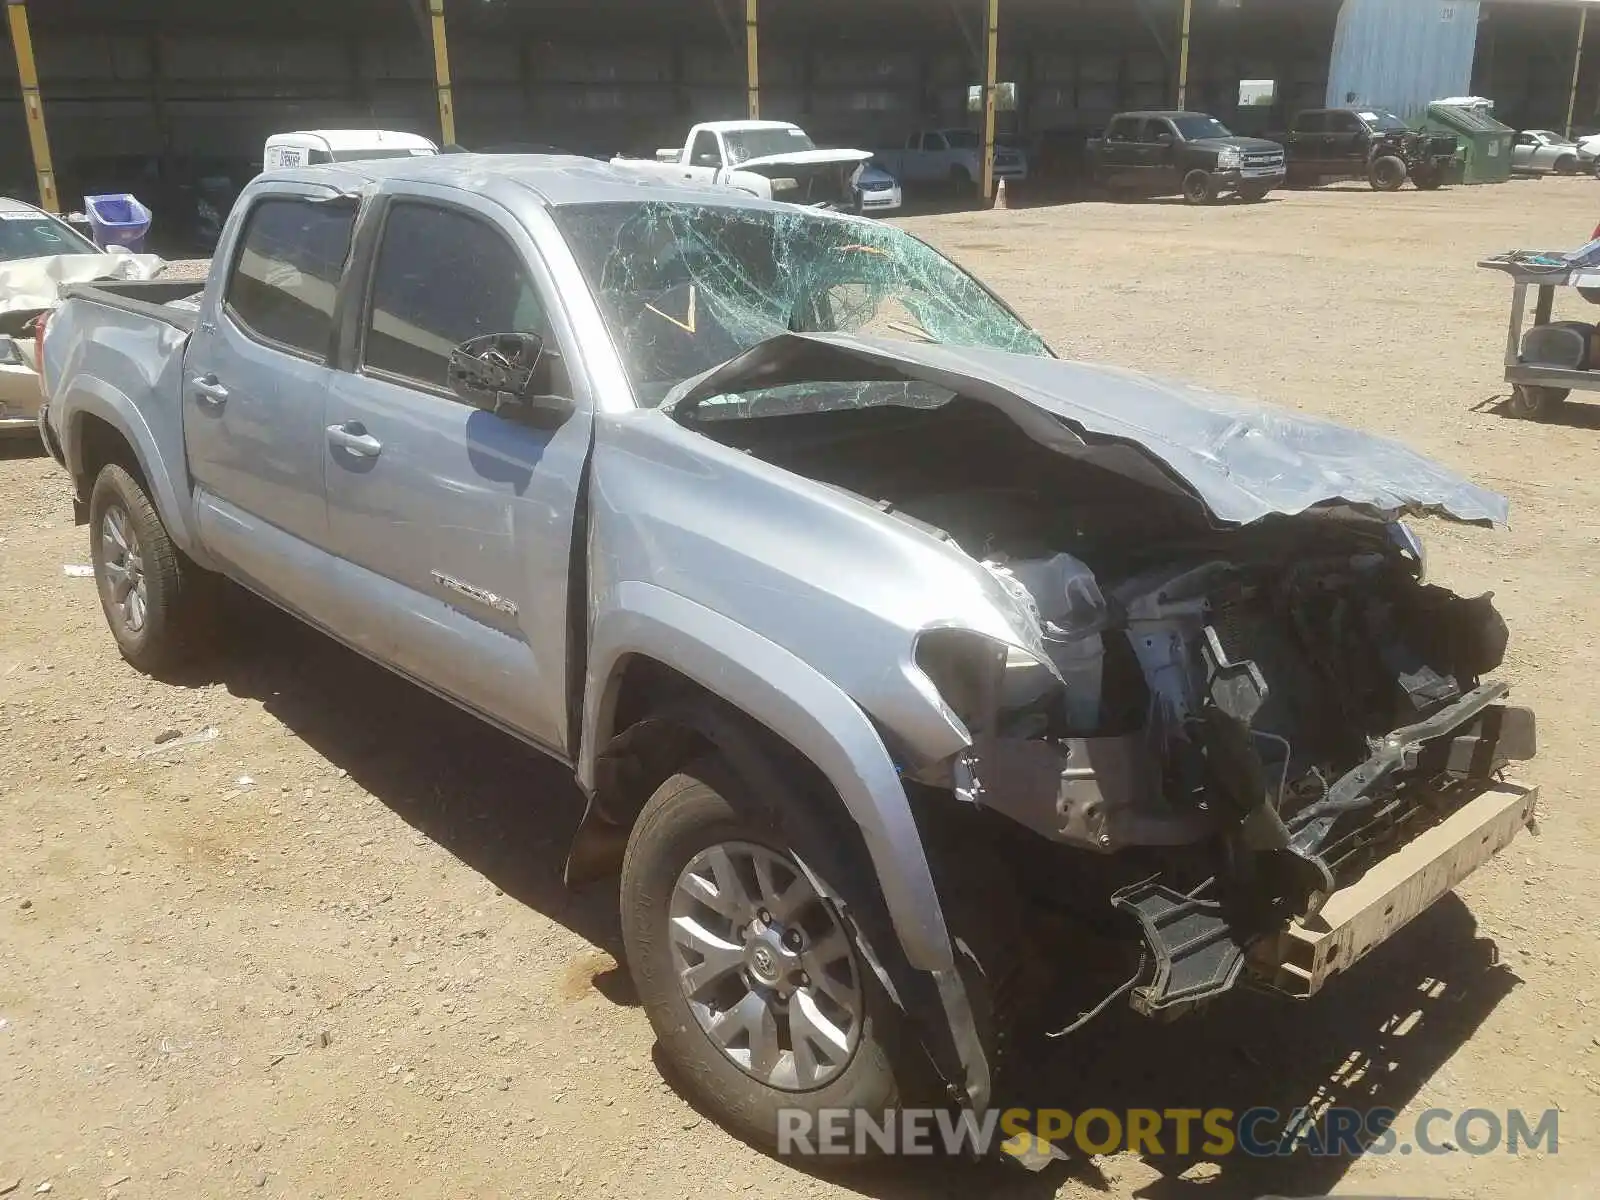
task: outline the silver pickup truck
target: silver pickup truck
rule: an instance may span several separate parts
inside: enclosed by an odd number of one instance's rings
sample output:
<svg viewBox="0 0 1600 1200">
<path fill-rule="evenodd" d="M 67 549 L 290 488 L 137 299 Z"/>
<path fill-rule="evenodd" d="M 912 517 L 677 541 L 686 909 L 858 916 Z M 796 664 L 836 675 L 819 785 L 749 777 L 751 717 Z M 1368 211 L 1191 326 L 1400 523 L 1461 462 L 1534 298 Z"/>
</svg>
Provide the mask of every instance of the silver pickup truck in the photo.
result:
<svg viewBox="0 0 1600 1200">
<path fill-rule="evenodd" d="M 1500 524 L 1506 502 L 1391 441 L 1127 372 L 1064 361 L 983 285 L 904 231 L 854 218 L 658 183 L 579 159 L 457 156 L 300 168 L 252 182 L 230 217 L 202 297 L 157 284 L 74 288 L 44 333 L 45 440 L 74 480 L 106 618 L 123 656 L 152 673 L 195 651 L 219 575 L 240 583 L 353 648 L 571 766 L 589 801 L 566 867 L 573 886 L 619 874 L 626 959 L 664 1055 L 695 1101 L 748 1139 L 774 1146 L 780 1109 L 993 1104 L 1014 1034 L 1077 1014 L 1040 1010 L 1057 968 L 1081 966 L 1079 928 L 1126 950 L 1127 983 L 1111 993 L 1156 1018 L 1192 1011 L 1248 979 L 1299 997 L 1316 991 L 1503 847 L 1534 814 L 1535 791 L 1503 779 L 1505 764 L 1534 754 L 1534 720 L 1487 677 L 1502 662 L 1507 630 L 1487 597 L 1465 599 L 1425 582 L 1423 548 L 1403 517 Z"/>
</svg>

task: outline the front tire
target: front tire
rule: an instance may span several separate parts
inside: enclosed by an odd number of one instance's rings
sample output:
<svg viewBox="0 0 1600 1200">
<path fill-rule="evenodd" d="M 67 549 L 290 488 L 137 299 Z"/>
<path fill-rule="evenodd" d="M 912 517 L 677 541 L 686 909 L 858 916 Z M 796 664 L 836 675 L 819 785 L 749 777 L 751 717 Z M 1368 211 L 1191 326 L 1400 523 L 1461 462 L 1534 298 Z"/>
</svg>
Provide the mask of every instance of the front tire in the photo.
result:
<svg viewBox="0 0 1600 1200">
<path fill-rule="evenodd" d="M 1571 175 L 1579 172 L 1579 162 L 1576 156 L 1571 154 L 1560 157 L 1554 164 L 1554 173 L 1561 175 Z"/>
<path fill-rule="evenodd" d="M 623 937 L 629 968 L 667 1064 L 693 1104 L 742 1139 L 769 1150 L 779 1149 L 780 1109 L 804 1110 L 815 1120 L 823 1108 L 861 1108 L 873 1113 L 936 1099 L 932 1072 L 900 1009 L 890 1000 L 857 948 L 852 928 L 798 868 L 800 860 L 853 910 L 872 902 L 871 882 L 854 876 L 797 791 L 757 798 L 722 757 L 706 756 L 662 784 L 646 804 L 630 836 L 622 871 Z"/>
<path fill-rule="evenodd" d="M 1199 169 L 1190 171 L 1184 178 L 1182 185 L 1184 199 L 1191 205 L 1206 205 L 1215 201 L 1217 194 L 1217 187 L 1214 178 L 1209 172 Z"/>
<path fill-rule="evenodd" d="M 1405 162 L 1397 156 L 1385 155 L 1373 160 L 1368 173 L 1369 182 L 1374 191 L 1391 192 L 1400 189 L 1407 177 L 1407 168 Z"/>
<path fill-rule="evenodd" d="M 132 666 L 149 675 L 168 670 L 192 654 L 209 622 L 214 580 L 190 560 L 172 541 L 143 485 L 120 464 L 104 466 L 96 480 L 90 498 L 91 559 L 103 611 L 120 653 Z"/>
</svg>

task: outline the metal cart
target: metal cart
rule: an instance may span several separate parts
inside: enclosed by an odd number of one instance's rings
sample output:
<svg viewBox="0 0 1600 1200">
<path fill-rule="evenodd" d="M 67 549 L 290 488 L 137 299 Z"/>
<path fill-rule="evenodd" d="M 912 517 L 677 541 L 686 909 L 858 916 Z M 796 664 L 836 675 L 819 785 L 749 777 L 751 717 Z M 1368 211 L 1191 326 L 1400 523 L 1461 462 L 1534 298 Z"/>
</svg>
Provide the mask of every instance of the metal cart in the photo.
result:
<svg viewBox="0 0 1600 1200">
<path fill-rule="evenodd" d="M 1537 289 L 1532 327 L 1550 324 L 1556 287 L 1577 287 L 1590 302 L 1600 302 L 1600 266 L 1578 266 L 1568 263 L 1564 255 L 1515 252 L 1479 261 L 1479 266 L 1509 275 L 1514 285 L 1505 353 L 1505 380 L 1514 386 L 1508 408 L 1512 415 L 1528 419 L 1547 417 L 1565 401 L 1572 390 L 1600 392 L 1600 362 L 1593 371 L 1528 363 L 1522 358 L 1523 324 L 1529 287 Z"/>
</svg>

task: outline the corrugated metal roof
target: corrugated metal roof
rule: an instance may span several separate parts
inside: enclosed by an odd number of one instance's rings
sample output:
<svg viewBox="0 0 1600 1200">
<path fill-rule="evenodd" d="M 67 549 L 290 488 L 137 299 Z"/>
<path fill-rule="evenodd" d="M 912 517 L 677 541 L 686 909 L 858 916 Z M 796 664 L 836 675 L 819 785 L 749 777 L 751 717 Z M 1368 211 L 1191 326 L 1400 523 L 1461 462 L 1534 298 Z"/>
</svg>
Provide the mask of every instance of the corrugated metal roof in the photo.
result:
<svg viewBox="0 0 1600 1200">
<path fill-rule="evenodd" d="M 1470 91 L 1480 6 L 1479 0 L 1344 0 L 1337 22 L 1326 96 L 1327 106 L 1365 105 L 1390 109 L 1409 121 L 1423 116 L 1429 101 Z"/>
</svg>

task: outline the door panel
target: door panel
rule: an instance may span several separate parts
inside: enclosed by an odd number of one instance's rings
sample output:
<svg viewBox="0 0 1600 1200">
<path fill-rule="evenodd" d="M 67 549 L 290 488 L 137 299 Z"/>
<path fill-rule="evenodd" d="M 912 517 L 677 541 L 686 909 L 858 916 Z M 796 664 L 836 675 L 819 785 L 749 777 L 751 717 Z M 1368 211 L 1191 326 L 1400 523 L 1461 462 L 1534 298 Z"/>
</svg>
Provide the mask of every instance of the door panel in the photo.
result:
<svg viewBox="0 0 1600 1200">
<path fill-rule="evenodd" d="M 1327 151 L 1326 114 L 1311 113 L 1299 115 L 1291 136 L 1296 168 L 1305 175 L 1321 173 L 1326 165 Z"/>
<path fill-rule="evenodd" d="M 326 363 L 332 347 L 334 307 L 354 225 L 355 205 L 284 194 L 269 194 L 257 202 L 241 228 L 239 248 L 226 285 L 222 313 L 197 331 L 185 362 L 182 397 L 185 446 L 191 473 L 200 488 L 228 505 L 318 547 L 327 547 L 328 531 L 323 470 L 323 410 L 333 373 Z M 264 564 L 259 584 L 276 591 L 278 583 Z"/>
<path fill-rule="evenodd" d="M 1139 149 L 1141 189 L 1152 194 L 1160 194 L 1176 190 L 1180 184 L 1177 166 L 1178 149 L 1175 130 L 1166 120 L 1147 119 L 1143 127 Z M 1156 140 L 1163 132 L 1172 138 L 1171 144 L 1163 144 Z"/>
<path fill-rule="evenodd" d="M 1136 121 L 1113 121 L 1106 133 L 1102 150 L 1102 161 L 1104 165 L 1105 183 L 1110 186 L 1128 188 L 1138 185 L 1138 126 Z"/>
<path fill-rule="evenodd" d="M 352 644 L 554 748 L 565 743 L 564 654 L 552 653 L 551 631 L 565 632 L 568 570 L 575 499 L 589 441 L 588 414 L 577 415 L 556 431 L 541 430 L 438 396 L 374 377 L 342 376 L 331 395 L 329 430 L 349 430 L 377 445 L 376 452 L 353 453 L 330 436 L 325 445 L 331 527 L 339 556 L 404 590 L 408 602 L 369 609 L 339 633 Z"/>
<path fill-rule="evenodd" d="M 684 179 L 695 182 L 709 184 L 715 182 L 723 166 L 723 153 L 716 134 L 707 130 L 701 130 L 693 139 L 690 146 L 689 159 L 682 172 Z"/>
<path fill-rule="evenodd" d="M 1342 173 L 1357 173 L 1365 169 L 1364 127 L 1354 115 L 1347 113 L 1329 113 L 1329 131 L 1327 136 L 1328 158 L 1332 170 Z"/>
<path fill-rule="evenodd" d="M 561 339 L 549 320 L 548 287 L 527 236 L 461 207 L 407 200 L 388 210 L 374 265 L 358 371 L 334 382 L 322 435 L 331 533 L 337 554 L 367 573 L 377 591 L 402 590 L 407 602 L 376 605 L 338 632 L 357 647 L 557 751 L 566 747 L 567 590 L 577 496 L 589 449 L 591 413 L 585 404 L 557 428 L 545 428 L 480 410 L 453 397 L 445 387 L 448 354 L 459 343 L 484 333 L 538 333 L 553 350 Z"/>
</svg>

